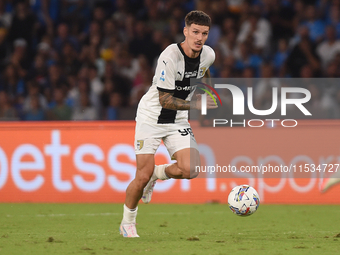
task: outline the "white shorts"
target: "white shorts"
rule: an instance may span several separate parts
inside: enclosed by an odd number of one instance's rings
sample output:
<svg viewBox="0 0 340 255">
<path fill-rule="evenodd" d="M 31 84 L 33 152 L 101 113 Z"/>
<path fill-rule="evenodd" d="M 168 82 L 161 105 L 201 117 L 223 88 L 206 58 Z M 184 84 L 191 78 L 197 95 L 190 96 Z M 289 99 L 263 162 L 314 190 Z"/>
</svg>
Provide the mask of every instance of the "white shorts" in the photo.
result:
<svg viewBox="0 0 340 255">
<path fill-rule="evenodd" d="M 163 140 L 164 144 L 166 147 L 171 157 L 173 157 L 173 154 L 178 151 L 187 148 L 194 148 L 198 150 L 198 147 L 190 126 L 188 122 L 169 124 L 158 124 L 152 123 L 142 120 L 137 120 L 135 131 L 135 142 L 134 142 L 136 154 L 154 154 Z"/>
</svg>

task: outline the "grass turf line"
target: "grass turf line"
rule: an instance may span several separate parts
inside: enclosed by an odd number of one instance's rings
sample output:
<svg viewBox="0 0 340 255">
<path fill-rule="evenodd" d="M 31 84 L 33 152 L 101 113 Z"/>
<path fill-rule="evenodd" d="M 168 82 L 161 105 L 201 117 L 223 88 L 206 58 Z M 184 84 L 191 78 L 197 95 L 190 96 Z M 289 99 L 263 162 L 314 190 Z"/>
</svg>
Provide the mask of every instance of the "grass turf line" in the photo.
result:
<svg viewBox="0 0 340 255">
<path fill-rule="evenodd" d="M 340 205 L 261 205 L 258 211 L 254 215 L 247 217 L 240 217 L 233 214 L 225 204 L 187 205 L 168 205 L 158 204 L 140 205 L 137 221 L 137 228 L 140 238 L 128 239 L 119 235 L 118 230 L 122 215 L 123 204 L 0 204 L 0 254 L 13 255 L 33 254 L 38 255 L 53 254 L 57 255 L 74 254 L 178 254 L 304 254 L 337 254 L 340 246 Z"/>
</svg>

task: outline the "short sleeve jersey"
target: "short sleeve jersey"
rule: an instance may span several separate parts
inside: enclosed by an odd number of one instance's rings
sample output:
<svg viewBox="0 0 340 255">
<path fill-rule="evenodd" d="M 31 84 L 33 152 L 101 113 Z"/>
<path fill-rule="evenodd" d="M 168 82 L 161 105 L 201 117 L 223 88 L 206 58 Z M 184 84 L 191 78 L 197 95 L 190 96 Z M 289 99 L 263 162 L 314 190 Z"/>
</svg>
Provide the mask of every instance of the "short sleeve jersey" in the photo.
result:
<svg viewBox="0 0 340 255">
<path fill-rule="evenodd" d="M 138 106 L 136 120 L 141 119 L 155 123 L 161 124 L 178 123 L 184 120 L 188 120 L 188 110 L 173 110 L 162 108 L 162 107 L 159 101 L 159 91 L 174 93 L 173 96 L 179 98 L 190 101 L 193 95 L 196 86 L 190 86 L 190 79 L 192 78 L 201 79 L 205 74 L 205 73 L 215 60 L 215 52 L 208 46 L 204 45 L 198 57 L 194 58 L 187 57 L 184 52 L 180 44 L 171 44 L 163 51 L 159 57 L 152 83 L 152 85 L 146 94 L 141 99 Z"/>
</svg>

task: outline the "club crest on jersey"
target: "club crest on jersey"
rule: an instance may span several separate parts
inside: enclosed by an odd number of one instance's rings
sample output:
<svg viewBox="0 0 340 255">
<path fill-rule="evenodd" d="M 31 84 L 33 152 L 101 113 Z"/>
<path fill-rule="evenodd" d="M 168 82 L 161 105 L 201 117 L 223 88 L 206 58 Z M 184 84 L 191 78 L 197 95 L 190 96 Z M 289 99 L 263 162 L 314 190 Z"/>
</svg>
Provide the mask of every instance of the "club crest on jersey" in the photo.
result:
<svg viewBox="0 0 340 255">
<path fill-rule="evenodd" d="M 161 74 L 160 79 L 161 81 L 165 81 L 166 70 L 165 72 L 164 68 L 162 71 L 161 69 Z"/>
<path fill-rule="evenodd" d="M 141 150 L 142 149 L 144 144 L 144 140 L 137 140 L 137 141 L 136 145 L 138 150 Z"/>
<path fill-rule="evenodd" d="M 199 73 L 198 78 L 200 78 L 204 76 L 206 71 L 206 67 L 203 67 L 199 69 Z"/>
</svg>

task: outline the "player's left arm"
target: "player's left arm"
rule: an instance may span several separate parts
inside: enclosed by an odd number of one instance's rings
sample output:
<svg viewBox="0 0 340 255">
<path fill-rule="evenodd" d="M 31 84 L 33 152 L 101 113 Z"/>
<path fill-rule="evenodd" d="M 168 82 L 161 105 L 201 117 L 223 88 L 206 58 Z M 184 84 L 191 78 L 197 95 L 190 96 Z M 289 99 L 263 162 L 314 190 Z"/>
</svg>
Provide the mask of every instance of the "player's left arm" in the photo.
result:
<svg viewBox="0 0 340 255">
<path fill-rule="evenodd" d="M 178 98 L 173 96 L 173 93 L 163 91 L 159 90 L 159 100 L 162 107 L 163 108 L 173 110 L 180 110 L 201 109 L 201 99 L 196 100 L 192 102 Z M 207 99 L 207 109 L 212 109 L 217 108 L 217 107 L 214 102 L 209 96 Z"/>
<path fill-rule="evenodd" d="M 205 72 L 204 77 L 205 80 L 211 78 L 210 69 L 209 69 Z"/>
<path fill-rule="evenodd" d="M 166 109 L 177 110 L 189 110 L 190 108 L 190 101 L 184 100 L 173 96 L 173 93 L 163 91 L 159 91 L 159 100 L 162 107 Z"/>
</svg>

